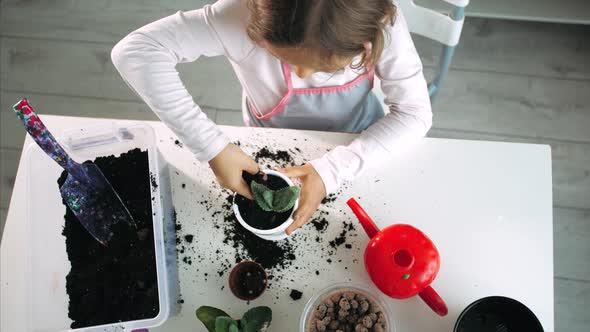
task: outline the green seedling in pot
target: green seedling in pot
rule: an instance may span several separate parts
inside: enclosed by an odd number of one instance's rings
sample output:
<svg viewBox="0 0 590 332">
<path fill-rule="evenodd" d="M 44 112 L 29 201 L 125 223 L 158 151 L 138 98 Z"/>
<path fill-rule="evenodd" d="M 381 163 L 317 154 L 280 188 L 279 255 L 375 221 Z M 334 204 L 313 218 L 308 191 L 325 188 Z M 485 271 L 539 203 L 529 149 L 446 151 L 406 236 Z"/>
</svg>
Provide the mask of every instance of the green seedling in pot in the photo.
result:
<svg viewBox="0 0 590 332">
<path fill-rule="evenodd" d="M 296 186 L 285 187 L 277 190 L 272 190 L 263 184 L 258 183 L 255 181 L 251 181 L 250 187 L 256 202 L 264 211 L 281 213 L 287 211 L 293 207 L 300 194 L 300 188 Z"/>
<path fill-rule="evenodd" d="M 245 313 L 241 319 L 237 320 L 232 319 L 228 314 L 221 310 L 210 306 L 202 306 L 197 309 L 196 314 L 197 318 L 203 323 L 209 332 L 263 332 L 267 330 L 270 325 L 272 318 L 272 312 L 270 308 L 264 306 L 252 308 Z"/>
</svg>

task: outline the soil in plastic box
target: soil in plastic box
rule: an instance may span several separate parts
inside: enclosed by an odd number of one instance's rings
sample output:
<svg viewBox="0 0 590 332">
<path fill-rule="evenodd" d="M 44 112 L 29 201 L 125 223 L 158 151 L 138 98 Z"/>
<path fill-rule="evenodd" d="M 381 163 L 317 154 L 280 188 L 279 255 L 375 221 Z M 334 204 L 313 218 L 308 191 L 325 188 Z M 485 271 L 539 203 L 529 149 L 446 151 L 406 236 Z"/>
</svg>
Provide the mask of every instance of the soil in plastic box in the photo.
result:
<svg viewBox="0 0 590 332">
<path fill-rule="evenodd" d="M 66 289 L 69 296 L 69 318 L 73 320 L 70 328 L 77 328 L 152 318 L 158 316 L 159 306 L 155 250 L 151 203 L 149 163 L 147 151 L 135 149 L 116 157 L 110 156 L 97 158 L 94 163 L 98 165 L 128 208 L 137 225 L 137 230 L 124 225 L 119 225 L 113 229 L 114 235 L 108 247 L 103 246 L 90 235 L 70 210 L 66 209 L 64 232 L 67 253 L 72 267 L 66 278 Z M 58 181 L 60 187 L 64 182 L 68 174 L 64 171 Z"/>
</svg>

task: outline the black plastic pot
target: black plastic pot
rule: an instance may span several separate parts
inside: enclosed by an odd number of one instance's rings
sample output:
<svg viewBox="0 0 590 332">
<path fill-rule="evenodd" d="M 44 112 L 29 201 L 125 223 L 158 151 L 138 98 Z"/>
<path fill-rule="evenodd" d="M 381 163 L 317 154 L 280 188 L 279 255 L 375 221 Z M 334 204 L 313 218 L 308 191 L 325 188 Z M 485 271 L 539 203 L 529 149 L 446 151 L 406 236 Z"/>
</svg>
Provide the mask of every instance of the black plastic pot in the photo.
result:
<svg viewBox="0 0 590 332">
<path fill-rule="evenodd" d="M 480 299 L 469 305 L 460 315 L 455 325 L 454 332 L 544 332 L 543 327 L 535 315 L 530 309 L 520 302 L 510 298 L 498 296 L 493 296 Z"/>
</svg>

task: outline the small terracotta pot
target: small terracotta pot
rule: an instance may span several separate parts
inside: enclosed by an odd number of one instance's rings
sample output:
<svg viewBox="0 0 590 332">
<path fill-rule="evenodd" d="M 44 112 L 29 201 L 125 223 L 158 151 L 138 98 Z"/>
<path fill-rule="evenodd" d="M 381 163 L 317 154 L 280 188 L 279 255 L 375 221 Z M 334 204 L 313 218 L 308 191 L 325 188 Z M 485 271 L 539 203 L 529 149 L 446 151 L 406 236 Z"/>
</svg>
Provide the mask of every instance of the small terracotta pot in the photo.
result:
<svg viewBox="0 0 590 332">
<path fill-rule="evenodd" d="M 243 261 L 236 265 L 232 270 L 229 276 L 229 285 L 230 289 L 235 296 L 241 300 L 250 301 L 254 300 L 264 293 L 267 287 L 268 280 L 267 275 L 263 267 L 258 263 L 251 261 Z"/>
</svg>

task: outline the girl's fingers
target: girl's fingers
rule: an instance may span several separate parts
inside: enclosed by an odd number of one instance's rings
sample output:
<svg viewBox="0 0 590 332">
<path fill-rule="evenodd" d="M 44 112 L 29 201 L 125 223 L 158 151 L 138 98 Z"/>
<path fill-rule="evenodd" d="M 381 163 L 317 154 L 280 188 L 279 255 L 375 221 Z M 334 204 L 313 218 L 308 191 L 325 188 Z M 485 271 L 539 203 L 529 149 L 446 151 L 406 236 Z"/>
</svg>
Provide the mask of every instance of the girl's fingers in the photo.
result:
<svg viewBox="0 0 590 332">
<path fill-rule="evenodd" d="M 299 213 L 297 217 L 295 218 L 293 223 L 287 228 L 286 233 L 288 235 L 290 235 L 296 230 L 302 226 L 307 223 L 313 213 L 303 212 L 305 213 Z"/>
<path fill-rule="evenodd" d="M 240 181 L 238 184 L 233 190 L 239 194 L 251 200 L 253 200 L 254 199 L 250 190 L 250 189 L 247 184 L 243 179 L 240 179 Z"/>
<path fill-rule="evenodd" d="M 244 169 L 245 171 L 251 174 L 256 174 L 260 171 L 260 167 L 259 166 L 255 161 L 250 159 L 251 162 L 248 162 L 245 168 Z"/>
<path fill-rule="evenodd" d="M 295 211 L 293 219 L 294 219 L 293 223 L 287 228 L 286 233 L 287 235 L 291 235 L 294 231 L 308 222 L 321 203 L 322 196 L 313 191 L 313 186 L 311 187 L 304 185 L 301 194 L 299 208 Z M 313 169 L 310 164 L 305 164 L 307 165 L 283 168 L 278 170 L 280 172 L 291 178 L 307 179 L 307 177 Z"/>
<path fill-rule="evenodd" d="M 287 235 L 291 235 L 295 230 L 307 223 L 307 222 L 311 217 L 315 211 L 315 209 L 311 208 L 306 204 L 305 200 L 302 199 L 301 204 L 295 212 L 293 217 L 294 221 L 287 229 L 286 232 Z"/>
</svg>

